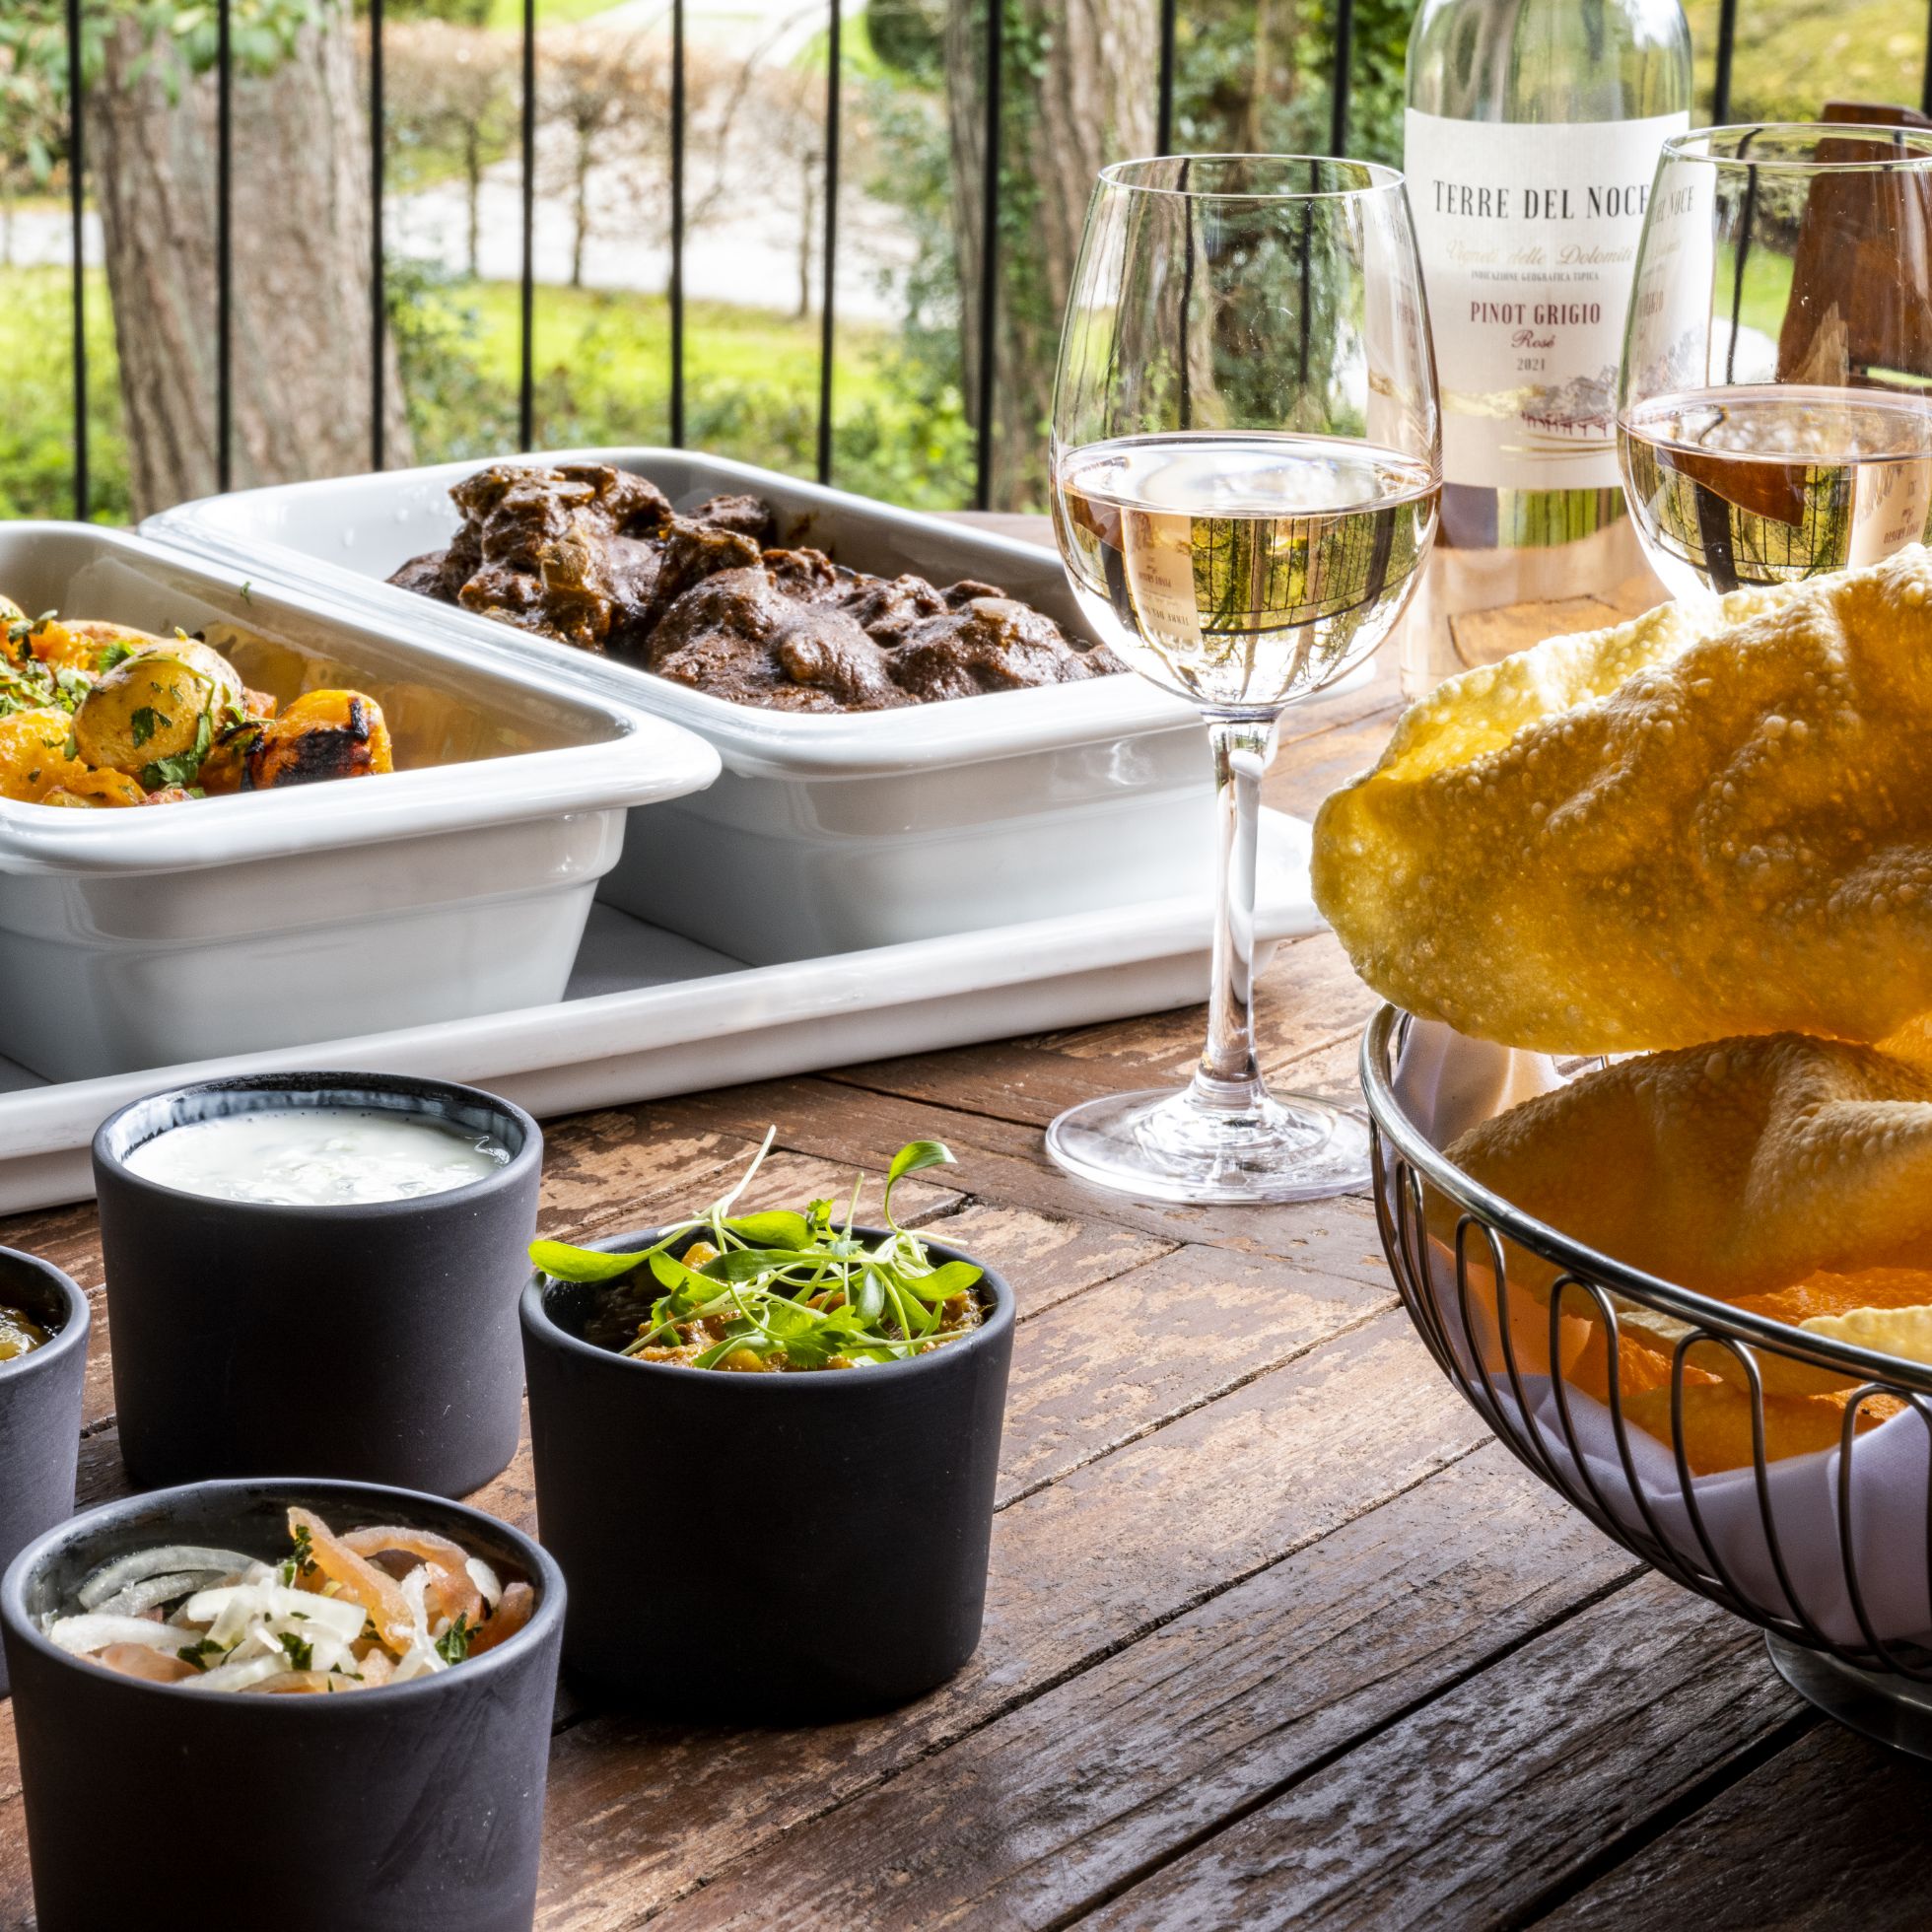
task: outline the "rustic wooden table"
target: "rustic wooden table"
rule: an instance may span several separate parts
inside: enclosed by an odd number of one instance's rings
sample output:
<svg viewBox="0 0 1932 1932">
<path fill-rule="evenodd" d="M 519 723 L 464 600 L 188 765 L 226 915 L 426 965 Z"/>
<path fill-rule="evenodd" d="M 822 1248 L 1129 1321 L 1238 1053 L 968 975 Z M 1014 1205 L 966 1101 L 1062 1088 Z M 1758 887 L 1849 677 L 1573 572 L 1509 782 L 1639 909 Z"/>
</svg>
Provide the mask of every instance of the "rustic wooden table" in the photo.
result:
<svg viewBox="0 0 1932 1932">
<path fill-rule="evenodd" d="M 1822 1722 L 1774 1676 L 1757 1634 L 1606 1542 L 1512 1461 L 1434 1369 L 1399 1308 L 1365 1199 L 1255 1211 L 1144 1208 L 1086 1195 L 1045 1162 L 1040 1129 L 1070 1100 L 1187 1072 L 1203 1020 L 1196 1009 L 552 1121 L 542 1228 L 563 1238 L 652 1223 L 660 1208 L 703 1197 L 778 1124 L 766 1197 L 822 1195 L 914 1138 L 943 1138 L 959 1163 L 915 1183 L 921 1220 L 1006 1268 L 1021 1301 L 985 1638 L 953 1685 L 893 1715 L 808 1731 L 676 1728 L 565 1703 L 553 1745 L 540 1922 L 544 1927 L 703 1926 L 1420 1925 L 1924 1926 L 1932 1915 L 1923 1834 L 1932 1771 Z M 1374 1002 L 1325 935 L 1282 947 L 1260 989 L 1263 1061 L 1276 1081 L 1351 1094 L 1359 1031 Z M 83 1505 L 121 1489 L 94 1209 L 84 1206 L 0 1222 L 0 1240 L 49 1256 L 91 1289 L 96 1319 L 80 1489 Z M 1301 812 L 1376 753 L 1397 707 L 1391 676 L 1290 719 L 1270 794 Z M 0 1924 L 33 1923 L 12 1723 L 0 1705 Z M 523 1528 L 535 1527 L 528 1448 L 477 1501 Z M 104 1739 L 101 1816 L 75 1823 L 112 1854 L 113 1752 Z"/>
</svg>

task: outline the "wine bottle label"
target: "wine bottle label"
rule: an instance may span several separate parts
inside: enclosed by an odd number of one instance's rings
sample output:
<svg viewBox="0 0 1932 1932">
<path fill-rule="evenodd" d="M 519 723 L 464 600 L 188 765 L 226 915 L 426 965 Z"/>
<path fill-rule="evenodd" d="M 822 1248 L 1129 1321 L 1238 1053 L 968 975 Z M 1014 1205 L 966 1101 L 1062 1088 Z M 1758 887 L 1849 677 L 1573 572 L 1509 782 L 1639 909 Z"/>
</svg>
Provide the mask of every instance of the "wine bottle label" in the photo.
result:
<svg viewBox="0 0 1932 1932">
<path fill-rule="evenodd" d="M 1509 490 L 1595 489 L 1619 485 L 1614 414 L 1623 324 L 1645 212 L 1662 141 L 1689 128 L 1688 112 L 1639 119 L 1575 123 L 1474 122 L 1407 111 L 1404 167 L 1428 302 L 1441 399 L 1444 478 L 1452 484 Z"/>
</svg>

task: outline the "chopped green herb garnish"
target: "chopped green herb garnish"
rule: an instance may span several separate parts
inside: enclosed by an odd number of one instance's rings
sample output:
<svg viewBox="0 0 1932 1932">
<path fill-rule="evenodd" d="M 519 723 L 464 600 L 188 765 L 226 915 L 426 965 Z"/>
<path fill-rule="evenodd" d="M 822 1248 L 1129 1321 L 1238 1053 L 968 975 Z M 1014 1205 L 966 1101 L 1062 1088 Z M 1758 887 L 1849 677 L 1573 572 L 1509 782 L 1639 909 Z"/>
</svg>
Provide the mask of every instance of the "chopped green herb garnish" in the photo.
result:
<svg viewBox="0 0 1932 1932">
<path fill-rule="evenodd" d="M 172 728 L 172 719 L 151 707 L 142 707 L 132 713 L 129 720 L 132 741 L 137 748 L 147 743 L 153 736 L 158 728 Z"/>
<path fill-rule="evenodd" d="M 204 1636 L 193 1644 L 179 1649 L 176 1654 L 198 1671 L 205 1670 L 211 1660 L 220 1659 L 226 1655 L 226 1647 Z"/>
<path fill-rule="evenodd" d="M 196 778 L 212 743 L 213 725 L 211 713 L 204 712 L 198 717 L 194 743 L 190 750 L 172 757 L 153 761 L 143 768 L 139 781 L 149 792 L 172 786 L 187 786 Z"/>
<path fill-rule="evenodd" d="M 115 640 L 103 647 L 97 657 L 97 673 L 104 675 L 130 656 L 136 655 L 133 647 L 119 640 Z"/>
<path fill-rule="evenodd" d="M 773 1142 L 774 1129 L 737 1184 L 702 1214 L 679 1222 L 648 1250 L 615 1255 L 540 1240 L 528 1250 L 534 1265 L 559 1279 L 607 1284 L 605 1306 L 586 1325 L 586 1337 L 634 1357 L 705 1368 L 805 1370 L 888 1362 L 921 1353 L 978 1328 L 982 1310 L 972 1291 L 983 1271 L 961 1260 L 934 1266 L 918 1236 L 900 1227 L 892 1215 L 892 1190 L 907 1175 L 953 1159 L 941 1142 L 918 1141 L 901 1148 L 888 1169 L 880 1208 L 891 1233 L 874 1247 L 855 1235 L 859 1186 L 836 1227 L 830 1201 L 812 1201 L 805 1213 L 777 1210 L 738 1215 L 731 1211 Z M 651 1285 L 664 1291 L 645 1300 Z"/>
<path fill-rule="evenodd" d="M 460 1612 L 454 1622 L 442 1637 L 435 1640 L 434 1648 L 447 1664 L 453 1665 L 463 1662 L 467 1656 L 472 1633 L 467 1623 L 466 1614 Z"/>
<path fill-rule="evenodd" d="M 313 1570 L 312 1540 L 310 1532 L 306 1524 L 297 1524 L 292 1531 L 293 1547 L 291 1555 L 280 1564 L 281 1581 L 286 1586 L 292 1586 L 298 1577 Z"/>
<path fill-rule="evenodd" d="M 306 1671 L 312 1667 L 312 1643 L 302 1639 L 294 1633 L 286 1631 L 279 1633 L 278 1641 L 289 1657 L 295 1669 Z"/>
</svg>

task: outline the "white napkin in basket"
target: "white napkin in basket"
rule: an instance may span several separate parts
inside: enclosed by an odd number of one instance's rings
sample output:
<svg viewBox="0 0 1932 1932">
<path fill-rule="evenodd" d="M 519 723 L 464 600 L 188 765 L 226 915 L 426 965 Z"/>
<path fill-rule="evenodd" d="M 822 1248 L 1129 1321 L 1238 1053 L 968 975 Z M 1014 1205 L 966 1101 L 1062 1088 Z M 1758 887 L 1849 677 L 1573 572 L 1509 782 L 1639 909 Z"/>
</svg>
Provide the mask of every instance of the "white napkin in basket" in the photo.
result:
<svg viewBox="0 0 1932 1932">
<path fill-rule="evenodd" d="M 1642 1535 L 1654 1534 L 1700 1571 L 1724 1579 L 1746 1604 L 1779 1616 L 1798 1616 L 1835 1643 L 1858 1645 L 1865 1640 L 1847 1586 L 1838 1508 L 1839 1449 L 1783 1459 L 1769 1465 L 1761 1504 L 1756 1473 L 1751 1467 L 1694 1479 L 1688 1502 L 1671 1449 L 1632 1425 L 1625 1429 L 1638 1491 L 1632 1493 L 1607 1407 L 1571 1386 L 1564 1390 L 1582 1467 L 1573 1453 L 1548 1377 L 1524 1375 L 1520 1406 L 1507 1376 L 1491 1374 L 1486 1387 L 1511 1434 L 1538 1450 L 1563 1487 L 1597 1495 L 1608 1514 Z M 1856 1438 L 1850 1477 L 1851 1559 L 1866 1617 L 1879 1639 L 1893 1641 L 1932 1634 L 1932 1589 L 1928 1585 L 1928 1429 L 1909 1410 Z M 1465 1038 L 1439 1022 L 1414 1021 L 1404 1046 L 1393 1085 L 1407 1115 L 1441 1149 L 1477 1123 L 1562 1082 L 1550 1059 Z M 1430 1239 L 1430 1284 L 1439 1321 L 1470 1380 L 1484 1380 L 1460 1320 L 1453 1254 Z M 1766 1509 L 1790 1588 L 1781 1587 L 1765 1526 Z M 1379 1184 L 1395 1211 L 1390 1148 Z M 1691 1519 L 1693 1501 L 1708 1551 Z M 1647 1526 L 1639 1498 L 1655 1522 Z"/>
</svg>

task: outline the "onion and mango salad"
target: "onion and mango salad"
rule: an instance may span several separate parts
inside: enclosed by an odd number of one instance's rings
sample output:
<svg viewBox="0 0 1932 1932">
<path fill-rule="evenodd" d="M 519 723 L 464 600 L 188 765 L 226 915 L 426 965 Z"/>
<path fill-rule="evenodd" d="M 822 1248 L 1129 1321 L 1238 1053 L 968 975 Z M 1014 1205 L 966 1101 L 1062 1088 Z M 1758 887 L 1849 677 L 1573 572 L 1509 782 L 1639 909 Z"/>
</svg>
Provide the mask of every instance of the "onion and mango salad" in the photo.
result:
<svg viewBox="0 0 1932 1932">
<path fill-rule="evenodd" d="M 772 1130 L 738 1183 L 708 1208 L 667 1228 L 651 1247 L 631 1253 L 610 1253 L 538 1240 L 528 1250 L 535 1266 L 554 1278 L 601 1287 L 582 1330 L 585 1340 L 639 1361 L 734 1372 L 792 1372 L 862 1368 L 921 1355 L 976 1330 L 984 1320 L 979 1268 L 959 1260 L 934 1265 L 922 1241 L 892 1218 L 892 1193 L 904 1176 L 954 1160 L 939 1141 L 915 1141 L 901 1148 L 887 1170 L 880 1211 L 890 1233 L 871 1242 L 854 1232 L 863 1176 L 859 1176 L 839 1221 L 832 1201 L 813 1200 L 802 1212 L 779 1209 L 740 1214 L 733 1211 L 773 1143 Z"/>
<path fill-rule="evenodd" d="M 490 1565 L 440 1534 L 401 1526 L 377 1526 L 337 1534 L 306 1507 L 289 1508 L 290 1554 L 275 1563 L 230 1550 L 175 1544 L 128 1552 L 99 1566 L 79 1584 L 71 1611 L 47 1619 L 44 1634 L 61 1649 L 115 1673 L 194 1690 L 264 1693 L 336 1693 L 404 1683 L 451 1668 L 506 1641 L 529 1622 L 535 1593 L 527 1581 L 501 1579 Z"/>
</svg>

